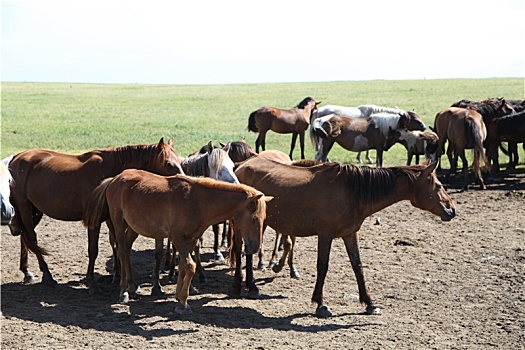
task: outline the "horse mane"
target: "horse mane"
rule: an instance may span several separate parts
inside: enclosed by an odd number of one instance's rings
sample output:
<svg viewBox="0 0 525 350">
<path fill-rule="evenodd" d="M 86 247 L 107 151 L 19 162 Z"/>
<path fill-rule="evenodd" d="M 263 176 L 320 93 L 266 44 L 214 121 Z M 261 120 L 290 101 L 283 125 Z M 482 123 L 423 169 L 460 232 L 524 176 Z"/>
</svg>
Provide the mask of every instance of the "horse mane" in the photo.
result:
<svg viewBox="0 0 525 350">
<path fill-rule="evenodd" d="M 296 107 L 300 109 L 304 109 L 311 101 L 315 102 L 315 100 L 311 97 L 307 97 L 303 99 Z"/>
<path fill-rule="evenodd" d="M 296 160 L 291 163 L 291 165 L 295 166 L 304 167 L 309 167 L 317 165 L 323 164 L 325 163 L 316 160 L 302 159 L 300 160 Z"/>
<path fill-rule="evenodd" d="M 172 147 L 167 144 L 159 150 L 159 144 L 153 144 L 149 145 L 129 145 L 101 150 L 106 151 L 114 155 L 118 163 L 123 164 L 130 164 L 136 163 L 137 160 L 141 160 L 143 165 L 146 167 L 154 167 L 157 160 L 159 159 L 164 161 L 170 158 L 168 146 L 170 148 Z M 152 156 L 157 155 L 157 158 Z"/>
<path fill-rule="evenodd" d="M 239 162 L 249 158 L 256 154 L 252 147 L 245 142 L 241 141 L 234 141 L 236 142 L 231 142 L 226 145 L 221 149 L 225 150 L 229 145 L 228 153 L 231 159 L 235 162 Z"/>
<path fill-rule="evenodd" d="M 373 114 L 382 113 L 397 114 L 405 111 L 398 108 L 394 108 L 384 107 L 370 104 L 368 105 L 362 105 L 357 107 L 363 114 L 363 116 L 368 117 L 372 115 Z"/>
<path fill-rule="evenodd" d="M 209 176 L 208 159 L 208 153 L 202 153 L 194 155 L 181 159 L 181 165 L 185 174 L 193 176 Z"/>
<path fill-rule="evenodd" d="M 367 166 L 358 166 L 350 164 L 340 164 L 339 173 L 346 177 L 346 183 L 348 188 L 356 200 L 366 203 L 372 203 L 391 194 L 395 187 L 395 183 L 400 176 L 406 177 L 412 185 L 417 179 L 417 174 L 423 169 L 420 165 L 399 167 L 381 168 L 374 168 Z"/>
<path fill-rule="evenodd" d="M 382 113 L 378 113 L 372 114 L 369 118 L 374 124 L 379 129 L 382 136 L 387 136 L 390 128 L 394 130 L 399 129 L 399 123 L 401 119 L 401 115 L 397 114 L 393 114 L 384 112 Z"/>
</svg>

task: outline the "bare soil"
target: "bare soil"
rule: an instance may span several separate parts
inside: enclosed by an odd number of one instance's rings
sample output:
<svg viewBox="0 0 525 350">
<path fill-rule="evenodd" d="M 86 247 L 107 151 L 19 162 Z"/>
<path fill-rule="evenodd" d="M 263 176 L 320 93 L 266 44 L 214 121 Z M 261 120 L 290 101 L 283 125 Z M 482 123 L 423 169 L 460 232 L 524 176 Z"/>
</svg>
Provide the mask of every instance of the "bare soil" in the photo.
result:
<svg viewBox="0 0 525 350">
<path fill-rule="evenodd" d="M 227 263 L 212 261 L 213 235 L 207 231 L 204 236 L 203 258 L 208 283 L 194 282 L 200 293 L 189 298 L 194 314 L 182 317 L 174 312 L 175 285 L 163 278 L 167 294 L 163 297 L 152 297 L 150 278 L 154 260 L 154 241 L 140 237 L 135 243 L 132 257 L 137 281 L 141 283 L 143 296 L 127 305 L 118 304 L 118 286 L 112 284 L 108 269 L 112 260 L 105 228 L 102 233 L 97 268 L 101 293 L 90 297 L 83 280 L 87 267 L 87 234 L 80 222 L 63 222 L 44 217 L 37 229 L 39 241 L 50 253 L 46 260 L 58 285 L 50 287 L 39 284 L 23 285 L 19 269 L 19 238 L 11 236 L 6 226 L 1 229 L 1 343 L 2 349 L 27 349 L 44 348 L 61 349 L 174 348 L 223 348 L 274 349 L 278 348 L 453 349 L 525 349 L 525 170 L 521 170 L 492 182 L 484 192 L 476 189 L 460 193 L 461 179 L 454 180 L 448 191 L 457 203 L 457 218 L 447 223 L 404 202 L 398 203 L 374 215 L 365 222 L 360 232 L 361 256 L 370 293 L 383 310 L 380 316 L 363 315 L 364 306 L 359 304 L 356 281 L 341 240 L 334 241 L 324 293 L 334 317 L 320 320 L 314 316 L 315 306 L 310 301 L 316 274 L 316 237 L 298 238 L 296 248 L 296 263 L 302 278 L 290 279 L 288 269 L 276 274 L 269 269 L 254 272 L 263 297 L 258 299 L 230 298 L 227 293 L 233 278 Z M 273 247 L 274 234 L 270 229 L 265 235 L 265 246 L 268 251 Z M 30 254 L 30 264 L 39 282 L 41 276 L 35 256 Z"/>
</svg>

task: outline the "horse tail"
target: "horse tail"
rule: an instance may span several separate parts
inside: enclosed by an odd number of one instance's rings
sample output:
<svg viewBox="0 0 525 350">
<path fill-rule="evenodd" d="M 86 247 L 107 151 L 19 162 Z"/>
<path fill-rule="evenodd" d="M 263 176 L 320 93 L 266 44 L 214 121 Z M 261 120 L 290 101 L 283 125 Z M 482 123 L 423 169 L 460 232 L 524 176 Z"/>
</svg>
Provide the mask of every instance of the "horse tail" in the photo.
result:
<svg viewBox="0 0 525 350">
<path fill-rule="evenodd" d="M 465 118 L 465 124 L 467 140 L 467 148 L 473 148 L 474 152 L 473 169 L 480 169 L 480 160 L 483 160 L 484 164 L 484 172 L 489 164 L 489 162 L 484 151 L 483 144 L 483 139 L 481 135 L 481 131 L 477 123 L 473 119 L 469 118 Z"/>
<path fill-rule="evenodd" d="M 257 132 L 259 131 L 256 124 L 255 117 L 257 113 L 257 111 L 255 111 L 250 114 L 248 122 L 248 130 L 253 132 Z"/>
<path fill-rule="evenodd" d="M 320 139 L 323 138 L 323 139 L 328 137 L 328 133 L 326 131 L 323 127 L 324 121 L 318 118 L 313 120 L 310 126 L 310 139 L 316 151 L 319 149 L 321 143 Z"/>
<path fill-rule="evenodd" d="M 93 191 L 88 198 L 84 211 L 82 220 L 84 225 L 89 228 L 94 228 L 98 227 L 101 223 L 110 219 L 109 213 L 109 209 L 106 198 L 106 194 L 107 188 L 111 182 L 112 182 L 113 178 L 107 178 L 100 183 Z"/>
</svg>

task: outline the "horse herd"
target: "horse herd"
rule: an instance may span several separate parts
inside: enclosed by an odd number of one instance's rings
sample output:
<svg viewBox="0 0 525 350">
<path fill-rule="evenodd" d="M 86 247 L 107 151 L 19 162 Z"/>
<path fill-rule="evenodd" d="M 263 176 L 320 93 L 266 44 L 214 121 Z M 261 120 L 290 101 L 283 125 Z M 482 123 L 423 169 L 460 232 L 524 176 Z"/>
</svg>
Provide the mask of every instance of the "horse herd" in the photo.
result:
<svg viewBox="0 0 525 350">
<path fill-rule="evenodd" d="M 42 283 L 56 285 L 44 257 L 48 253 L 37 242 L 36 227 L 44 214 L 58 220 L 83 222 L 88 232 L 88 264 L 86 283 L 92 295 L 98 292 L 94 274 L 101 224 L 106 223 L 114 256 L 116 279 L 120 278 L 119 301 L 126 304 L 139 288 L 133 277 L 130 253 L 133 242 L 140 235 L 155 239 L 155 267 L 152 293 L 164 294 L 159 282 L 160 265 L 164 257 L 164 239 L 168 239 L 178 253 L 179 265 L 176 292 L 176 313 L 191 314 L 188 302 L 191 280 L 197 271 L 202 272 L 197 244 L 207 228 L 212 225 L 216 234 L 214 248 L 217 252 L 218 224 L 227 221 L 230 225 L 230 259 L 236 265 L 232 293 L 239 296 L 242 288 L 241 258 L 243 250 L 246 256 L 246 287 L 250 293 L 259 294 L 253 276 L 253 254 L 262 253 L 262 235 L 268 225 L 284 237 L 284 252 L 274 272 L 281 269 L 287 256 L 294 277 L 293 248 L 295 237 L 318 236 L 317 277 L 312 299 L 317 304 L 316 317 L 330 317 L 331 313 L 323 298 L 323 290 L 333 238 L 343 239 L 358 284 L 360 301 L 366 304 L 366 314 L 381 313 L 366 288 L 358 246 L 358 232 L 365 219 L 374 213 L 401 200 L 409 200 L 412 205 L 448 221 L 455 217 L 455 204 L 437 178 L 436 171 L 439 162 L 428 159 L 423 164 L 382 168 L 380 152 L 396 142 L 401 142 L 414 151 L 416 142 L 408 141 L 407 133 L 417 133 L 419 139 L 438 141 L 435 152 L 438 156 L 448 138 L 450 157 L 462 156 L 462 145 L 454 143 L 457 127 L 444 128 L 436 122 L 435 129 L 438 138 L 423 137 L 425 126 L 416 113 L 367 105 L 345 111 L 333 106 L 317 107 L 319 103 L 309 97 L 288 111 L 265 106 L 249 116 L 249 129 L 260 133 L 254 150 L 244 141 L 231 142 L 219 148 L 209 143 L 194 154 L 183 159 L 175 152 L 172 139 L 149 145 L 132 145 L 92 151 L 79 155 L 70 155 L 44 149 L 31 149 L 5 159 L 0 165 L 2 200 L 2 224 L 8 224 L 12 234 L 21 238 L 20 270 L 24 273 L 24 283 L 35 283 L 34 275 L 29 271 L 28 256 L 29 250 L 36 255 L 42 275 Z M 353 151 L 378 150 L 378 167 L 359 166 L 325 161 L 334 141 Z M 293 134 L 290 155 L 274 150 L 265 150 L 265 135 L 268 130 Z M 317 149 L 316 160 L 291 160 L 296 137 L 300 135 L 302 159 L 304 157 L 304 135 L 309 124 Z M 474 105 L 500 112 L 507 108 L 517 110 L 501 98 Z M 470 106 L 464 118 L 476 115 Z M 449 120 L 462 119 L 452 114 Z"/>
</svg>

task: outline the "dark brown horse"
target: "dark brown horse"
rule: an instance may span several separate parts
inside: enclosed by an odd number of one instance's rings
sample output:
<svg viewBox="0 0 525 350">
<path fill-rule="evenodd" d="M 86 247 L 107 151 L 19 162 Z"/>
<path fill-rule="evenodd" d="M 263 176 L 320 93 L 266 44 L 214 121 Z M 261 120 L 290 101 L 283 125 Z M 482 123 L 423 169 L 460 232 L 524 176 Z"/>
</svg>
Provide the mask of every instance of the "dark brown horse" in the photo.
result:
<svg viewBox="0 0 525 350">
<path fill-rule="evenodd" d="M 290 109 L 282 109 L 274 107 L 264 106 L 255 111 L 250 114 L 248 122 L 248 130 L 260 133 L 256 140 L 256 152 L 259 153 L 259 149 L 265 150 L 265 143 L 266 133 L 270 130 L 282 134 L 292 133 L 292 138 L 291 147 L 289 155 L 290 159 L 293 159 L 293 151 L 295 147 L 297 136 L 300 136 L 301 159 L 305 159 L 304 152 L 304 144 L 305 132 L 309 126 L 311 114 L 317 107 L 320 102 L 316 102 L 312 97 L 305 97 L 297 106 Z"/>
<path fill-rule="evenodd" d="M 407 167 L 379 168 L 362 167 L 335 163 L 325 163 L 310 167 L 302 167 L 282 164 L 260 157 L 254 157 L 247 160 L 236 169 L 237 176 L 242 183 L 248 184 L 275 198 L 268 206 L 265 224 L 284 234 L 299 237 L 318 236 L 317 279 L 312 299 L 317 305 L 316 316 L 321 317 L 330 317 L 331 313 L 325 303 L 323 296 L 323 287 L 328 268 L 329 255 L 333 239 L 340 237 L 344 241 L 359 288 L 360 301 L 367 304 L 366 313 L 371 314 L 380 313 L 379 309 L 372 300 L 365 285 L 363 271 L 358 248 L 358 231 L 365 219 L 374 213 L 401 200 L 408 200 L 416 207 L 430 212 L 438 216 L 444 221 L 450 221 L 455 215 L 454 203 L 436 177 L 435 170 L 437 163 Z M 247 259 L 246 285 L 254 284 L 248 278 L 250 266 Z M 240 285 L 235 286 L 240 289 Z"/>
<path fill-rule="evenodd" d="M 487 138 L 485 142 L 487 153 L 496 154 L 503 141 L 507 141 L 509 145 L 509 150 L 511 154 L 508 169 L 513 169 L 518 163 L 518 157 L 514 154 L 517 154 L 517 144 L 525 142 L 525 112 L 518 113 L 495 119 L 487 126 Z M 493 157 L 493 169 L 499 169 L 498 157 Z M 516 149 L 511 149 L 511 147 L 515 147 Z"/>
<path fill-rule="evenodd" d="M 438 148 L 436 152 L 436 157 L 439 158 L 443 152 L 444 147 L 444 143 L 447 139 L 450 144 L 447 150 L 447 155 L 451 166 L 449 175 L 455 174 L 457 166 L 457 159 L 456 155 L 460 157 L 463 164 L 464 180 L 463 190 L 468 190 L 469 186 L 468 163 L 465 154 L 465 149 L 474 149 L 473 169 L 474 174 L 480 184 L 481 189 L 486 189 L 483 178 L 481 174 L 481 160 L 488 166 L 488 161 L 485 155 L 483 147 L 483 143 L 487 135 L 486 127 L 480 114 L 474 110 L 463 108 L 451 107 L 437 114 L 435 119 L 434 128 L 439 138 L 438 143 Z"/>
<path fill-rule="evenodd" d="M 119 258 L 121 262 L 120 302 L 127 303 L 138 287 L 134 280 L 130 258 L 130 252 L 134 241 L 140 235 L 154 239 L 158 242 L 167 237 L 175 246 L 180 256 L 179 271 L 175 298 L 179 301 L 175 311 L 182 314 L 192 313 L 187 301 L 191 281 L 195 273 L 196 266 L 191 257 L 197 242 L 207 228 L 214 223 L 232 219 L 238 236 L 243 239 L 247 254 L 254 254 L 259 248 L 262 236 L 262 228 L 266 213 L 266 204 L 271 198 L 248 186 L 239 184 L 232 184 L 205 178 L 197 178 L 180 175 L 165 177 L 141 170 L 128 169 L 111 179 L 107 179 L 94 190 L 87 204 L 83 219 L 84 224 L 90 228 L 96 228 L 108 215 L 113 223 Z M 159 269 L 163 251 L 162 243 L 156 249 L 156 263 L 153 278 L 153 289 L 163 294 L 159 281 Z"/>
<path fill-rule="evenodd" d="M 9 165 L 14 179 L 11 195 L 17 213 L 9 226 L 13 235 L 21 235 L 21 246 L 20 269 L 24 274 L 24 283 L 34 283 L 34 277 L 28 267 L 28 247 L 37 257 L 40 269 L 43 273 L 42 283 L 56 284 L 43 257 L 47 252 L 37 244 L 35 228 L 44 213 L 57 220 L 70 221 L 78 221 L 82 219 L 88 197 L 96 186 L 105 178 L 114 176 L 128 168 L 138 168 L 164 175 L 182 174 L 181 161 L 172 146 L 173 139 L 166 144 L 162 138 L 158 144 L 146 145 L 135 145 L 91 151 L 80 155 L 70 155 L 43 149 L 33 149 L 17 154 Z M 94 266 L 98 251 L 98 244 L 100 225 L 88 229 L 88 245 L 89 261 L 86 279 L 91 293 L 95 292 Z"/>
</svg>

